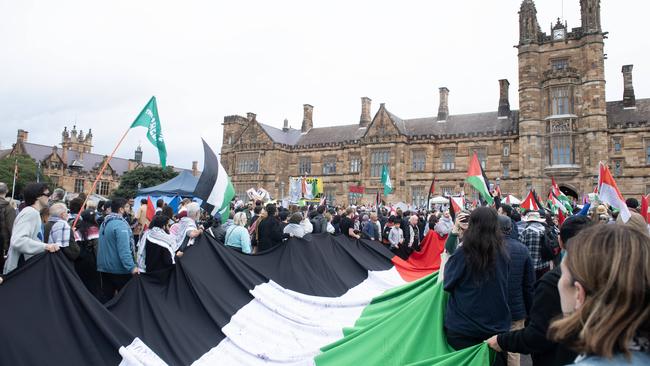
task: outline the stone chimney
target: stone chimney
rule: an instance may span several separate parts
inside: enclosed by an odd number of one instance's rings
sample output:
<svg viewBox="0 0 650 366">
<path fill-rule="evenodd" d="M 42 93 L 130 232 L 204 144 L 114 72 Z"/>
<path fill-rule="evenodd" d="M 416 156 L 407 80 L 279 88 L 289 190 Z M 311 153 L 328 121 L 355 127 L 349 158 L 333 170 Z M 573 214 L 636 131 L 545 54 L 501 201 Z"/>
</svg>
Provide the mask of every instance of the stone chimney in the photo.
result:
<svg viewBox="0 0 650 366">
<path fill-rule="evenodd" d="M 362 106 L 361 110 L 362 108 L 360 119 L 360 127 L 367 127 L 371 122 L 371 99 L 367 97 L 363 97 L 361 98 Z"/>
<path fill-rule="evenodd" d="M 17 138 L 16 143 L 20 143 L 27 142 L 28 140 L 28 131 L 21 129 L 20 128 L 17 132 Z"/>
<path fill-rule="evenodd" d="M 500 90 L 500 94 L 498 108 L 498 117 L 509 117 L 511 113 L 509 102 L 509 81 L 506 79 L 500 79 L 499 82 Z"/>
<path fill-rule="evenodd" d="M 282 132 L 287 132 L 289 129 L 288 119 L 285 118 L 284 121 L 282 130 L 284 131 Z"/>
<path fill-rule="evenodd" d="M 256 114 L 251 112 L 248 112 L 247 114 L 247 118 L 249 122 L 251 121 L 255 121 L 256 119 Z"/>
<path fill-rule="evenodd" d="M 439 100 L 439 108 L 438 112 L 437 121 L 443 122 L 447 120 L 449 116 L 448 99 L 449 89 L 445 87 L 440 87 L 439 90 L 440 97 Z"/>
<path fill-rule="evenodd" d="M 623 103 L 624 107 L 629 108 L 635 108 L 635 97 L 633 85 L 632 75 L 633 65 L 629 65 L 623 65 L 622 69 L 624 84 Z"/>
<path fill-rule="evenodd" d="M 192 175 L 196 177 L 197 176 L 199 175 L 198 170 L 198 161 L 192 161 Z"/>
<path fill-rule="evenodd" d="M 303 119 L 302 123 L 301 130 L 304 133 L 308 132 L 309 130 L 313 128 L 313 106 L 309 104 L 304 104 L 303 107 L 304 114 L 303 115 Z"/>
</svg>

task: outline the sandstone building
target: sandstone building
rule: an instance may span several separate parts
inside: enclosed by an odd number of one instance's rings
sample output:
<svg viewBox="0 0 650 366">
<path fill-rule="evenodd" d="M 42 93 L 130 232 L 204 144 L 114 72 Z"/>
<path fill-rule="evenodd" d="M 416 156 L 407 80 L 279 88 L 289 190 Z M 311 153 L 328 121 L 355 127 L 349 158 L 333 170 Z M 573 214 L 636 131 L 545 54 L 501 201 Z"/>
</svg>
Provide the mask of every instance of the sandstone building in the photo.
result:
<svg viewBox="0 0 650 366">
<path fill-rule="evenodd" d="M 519 77 L 519 110 L 510 110 L 508 80 L 499 80 L 500 93 L 495 111 L 470 114 L 452 114 L 448 107 L 449 90 L 442 86 L 437 116 L 403 120 L 382 102 L 375 116 L 370 115 L 371 99 L 361 97 L 361 115 L 358 123 L 332 127 L 314 127 L 314 107 L 305 103 L 301 130 L 289 128 L 287 120 L 281 129 L 260 122 L 253 113 L 244 116 L 226 116 L 223 123 L 224 133 L 221 158 L 240 196 L 250 187 L 263 187 L 276 196 L 287 195 L 289 176 L 322 176 L 326 194 L 340 203 L 348 203 L 349 185 L 365 187 L 365 202 L 371 202 L 380 185 L 381 165 L 388 165 L 396 191 L 385 200 L 393 202 L 403 201 L 422 207 L 432 178 L 436 178 L 436 194 L 471 190 L 463 183 L 471 155 L 476 151 L 488 177 L 501 187 L 501 192 L 522 195 L 530 188 L 547 193 L 553 176 L 565 193 L 577 198 L 584 192 L 592 192 L 597 181 L 597 165 L 600 160 L 608 163 L 624 196 L 635 196 L 650 193 L 650 99 L 635 99 L 632 78 L 632 65 L 622 66 L 624 93 L 621 100 L 607 102 L 605 98 L 604 42 L 607 34 L 600 27 L 600 0 L 581 0 L 581 26 L 572 29 L 558 20 L 548 33 L 542 32 L 537 20 L 535 5 L 532 0 L 524 0 L 520 6 L 518 51 Z"/>
<path fill-rule="evenodd" d="M 119 185 L 120 177 L 126 172 L 143 166 L 158 166 L 158 164 L 146 163 L 142 161 L 143 153 L 140 147 L 135 150 L 133 159 L 127 159 L 116 157 L 112 158 L 98 183 L 94 192 L 90 192 L 95 179 L 108 156 L 94 153 L 92 151 L 92 129 L 85 134 L 82 130 L 77 131 L 76 126 L 70 131 L 65 127 L 61 134 L 60 148 L 56 145 L 50 146 L 28 142 L 29 132 L 22 129 L 18 130 L 16 142 L 11 149 L 0 151 L 0 158 L 7 155 L 24 154 L 28 155 L 40 164 L 42 174 L 51 178 L 54 186 L 64 188 L 67 192 L 78 193 L 94 193 L 104 196 L 109 196 Z M 198 177 L 198 162 L 193 162 L 192 174 Z M 173 168 L 177 171 L 181 171 L 186 169 Z"/>
</svg>

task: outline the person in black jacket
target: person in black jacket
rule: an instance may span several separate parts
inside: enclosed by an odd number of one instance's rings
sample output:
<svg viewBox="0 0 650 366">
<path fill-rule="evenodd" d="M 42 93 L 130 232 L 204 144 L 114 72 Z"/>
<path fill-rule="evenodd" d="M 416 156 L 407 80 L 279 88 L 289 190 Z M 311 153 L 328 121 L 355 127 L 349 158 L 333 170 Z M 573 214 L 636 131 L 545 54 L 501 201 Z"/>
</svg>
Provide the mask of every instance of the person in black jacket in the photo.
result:
<svg viewBox="0 0 650 366">
<path fill-rule="evenodd" d="M 517 240 L 511 238 L 510 234 L 513 230 L 511 219 L 507 216 L 499 215 L 498 219 L 500 227 L 504 237 L 510 258 L 510 272 L 508 278 L 508 303 L 512 319 L 512 325 L 510 330 L 516 330 L 524 328 L 524 322 L 532 306 L 533 290 L 535 275 L 533 264 L 527 247 Z M 520 365 L 520 355 L 517 353 L 508 353 L 508 365 Z"/>
<path fill-rule="evenodd" d="M 322 205 L 317 208 L 316 213 L 310 220 L 312 224 L 313 228 L 312 233 L 316 234 L 319 233 L 327 233 L 327 226 L 328 222 L 323 215 L 325 213 L 326 207 Z"/>
<path fill-rule="evenodd" d="M 486 340 L 490 347 L 497 351 L 501 351 L 531 354 L 532 361 L 534 366 L 550 366 L 571 364 L 578 355 L 569 349 L 548 339 L 547 334 L 550 323 L 553 319 L 562 315 L 558 285 L 561 274 L 560 267 L 558 267 L 543 275 L 536 284 L 534 291 L 533 303 L 530 311 L 528 323 L 524 329 L 498 334 Z M 569 244 L 569 240 L 579 232 L 591 225 L 591 221 L 585 216 L 574 216 L 567 218 L 560 229 L 560 244 L 564 249 Z"/>
<path fill-rule="evenodd" d="M 277 207 L 273 204 L 267 204 L 266 207 L 267 217 L 258 223 L 257 228 L 258 251 L 262 251 L 270 249 L 282 243 L 282 237 L 283 233 L 280 221 L 277 216 Z"/>
<path fill-rule="evenodd" d="M 449 257 L 444 270 L 444 290 L 449 293 L 444 322 L 444 330 L 448 344 L 456 350 L 462 349 L 481 343 L 491 334 L 507 331 L 511 325 L 511 318 L 508 302 L 509 255 L 498 224 L 498 215 L 495 209 L 487 207 L 479 207 L 472 212 L 469 217 L 468 229 L 464 232 L 462 245 Z M 506 354 L 498 353 L 493 364 L 506 366 Z"/>
</svg>

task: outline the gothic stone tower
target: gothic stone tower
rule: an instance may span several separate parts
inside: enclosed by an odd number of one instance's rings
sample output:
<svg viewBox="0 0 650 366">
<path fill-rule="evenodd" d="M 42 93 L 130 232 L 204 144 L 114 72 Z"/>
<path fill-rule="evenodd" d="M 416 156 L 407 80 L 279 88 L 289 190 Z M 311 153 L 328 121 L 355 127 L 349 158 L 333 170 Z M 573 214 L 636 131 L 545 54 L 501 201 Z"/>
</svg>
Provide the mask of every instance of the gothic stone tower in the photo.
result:
<svg viewBox="0 0 650 366">
<path fill-rule="evenodd" d="M 519 126 L 520 150 L 519 161 L 522 192 L 533 186 L 539 193 L 548 191 L 550 177 L 554 177 L 561 187 L 578 192 L 587 192 L 592 190 L 599 160 L 607 160 L 607 125 L 604 68 L 604 35 L 600 26 L 600 0 L 581 0 L 581 27 L 570 29 L 559 20 L 550 26 L 550 34 L 543 33 L 538 24 L 535 5 L 532 0 L 523 0 L 520 10 L 520 37 L 518 47 L 520 119 Z"/>
</svg>

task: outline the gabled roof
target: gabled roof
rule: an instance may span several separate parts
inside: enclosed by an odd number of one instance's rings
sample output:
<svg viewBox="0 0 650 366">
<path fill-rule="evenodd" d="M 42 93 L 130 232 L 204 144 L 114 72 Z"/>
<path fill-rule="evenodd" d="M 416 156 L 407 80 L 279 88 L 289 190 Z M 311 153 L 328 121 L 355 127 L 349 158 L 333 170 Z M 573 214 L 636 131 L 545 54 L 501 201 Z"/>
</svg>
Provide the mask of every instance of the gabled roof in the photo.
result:
<svg viewBox="0 0 650 366">
<path fill-rule="evenodd" d="M 613 129 L 619 125 L 626 126 L 636 126 L 642 124 L 648 124 L 650 120 L 650 98 L 638 99 L 636 101 L 635 108 L 625 108 L 622 101 L 607 102 L 607 114 L 608 126 Z"/>
<path fill-rule="evenodd" d="M 69 165 L 73 164 L 87 171 L 100 167 L 104 160 L 105 155 L 90 153 L 83 153 L 82 159 L 79 159 L 79 152 L 72 150 L 67 150 L 67 160 Z M 52 154 L 52 147 L 44 145 L 31 143 L 27 142 L 23 142 L 22 145 L 24 148 L 26 154 L 38 161 L 43 161 Z M 128 171 L 129 165 L 129 159 L 126 159 L 118 157 L 113 157 L 108 165 L 119 175 L 121 175 Z M 192 171 L 187 169 L 175 168 L 174 166 L 173 170 L 179 172 L 186 171 Z M 158 164 L 150 163 L 142 163 L 143 166 L 158 166 Z M 64 152 L 60 149 L 56 151 L 60 155 Z"/>
<path fill-rule="evenodd" d="M 295 145 L 301 137 L 301 130 L 290 128 L 286 131 L 258 122 L 261 127 L 274 142 L 287 145 Z"/>
<path fill-rule="evenodd" d="M 423 118 L 403 119 L 382 107 L 397 128 L 400 134 L 411 137 L 435 135 L 444 136 L 463 135 L 473 133 L 491 133 L 495 134 L 517 132 L 518 111 L 513 111 L 508 118 L 499 118 L 496 111 L 491 112 L 456 115 L 449 116 L 445 122 L 438 122 L 436 116 Z M 346 125 L 313 128 L 304 134 L 300 130 L 291 128 L 286 131 L 261 123 L 257 122 L 275 143 L 283 144 L 291 146 L 305 146 L 317 144 L 338 143 L 360 140 L 367 133 L 367 128 L 361 128 L 358 123 Z"/>
</svg>

